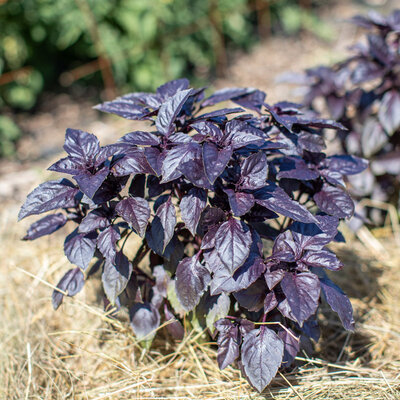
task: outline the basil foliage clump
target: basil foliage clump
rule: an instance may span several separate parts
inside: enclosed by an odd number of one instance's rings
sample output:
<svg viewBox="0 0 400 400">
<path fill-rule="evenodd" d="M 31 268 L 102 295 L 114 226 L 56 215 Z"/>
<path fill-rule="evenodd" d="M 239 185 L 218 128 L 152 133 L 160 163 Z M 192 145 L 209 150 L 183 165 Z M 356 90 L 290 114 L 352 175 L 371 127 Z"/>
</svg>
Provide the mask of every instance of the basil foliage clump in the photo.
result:
<svg viewBox="0 0 400 400">
<path fill-rule="evenodd" d="M 305 105 L 319 112 L 325 112 L 332 118 L 341 122 L 349 131 L 339 131 L 337 136 L 343 153 L 361 156 L 370 161 L 370 167 L 359 176 L 350 180 L 353 188 L 351 193 L 358 199 L 367 197 L 379 201 L 388 202 L 400 208 L 400 33 L 400 10 L 396 10 L 386 18 L 372 10 L 367 16 L 356 16 L 351 20 L 356 24 L 368 30 L 364 42 L 353 46 L 353 54 L 343 61 L 331 66 L 320 66 L 306 71 L 306 82 L 308 89 L 304 101 Z M 382 224 L 383 220 L 379 213 L 359 210 L 375 224 Z"/>
<path fill-rule="evenodd" d="M 191 89 L 186 78 L 165 83 L 154 93 L 132 93 L 96 107 L 100 110 L 134 120 L 149 121 L 150 130 L 129 132 L 115 144 L 102 147 L 95 135 L 74 129 L 67 130 L 64 148 L 67 155 L 48 169 L 73 176 L 72 180 L 66 179 L 45 182 L 29 194 L 19 214 L 19 219 L 57 209 L 62 211 L 44 216 L 30 227 L 24 239 L 31 240 L 52 233 L 68 223 L 74 230 L 66 237 L 64 249 L 69 261 L 76 266 L 63 276 L 53 294 L 53 307 L 58 308 L 66 292 L 71 297 L 80 291 L 89 276 L 96 271 L 101 273 L 104 292 L 109 304 L 128 309 L 133 330 L 139 340 L 151 339 L 159 325 L 167 321 L 167 330 L 176 338 L 181 339 L 184 333 L 183 316 L 195 326 L 207 327 L 211 333 L 218 336 L 218 362 L 221 369 L 238 360 L 248 381 L 260 392 L 266 387 L 280 368 L 290 366 L 302 344 L 301 338 L 308 337 L 318 340 L 316 315 L 322 293 L 347 330 L 353 330 L 354 322 L 351 304 L 341 289 L 326 276 L 325 269 L 338 271 L 343 265 L 326 247 L 330 242 L 344 240 L 338 230 L 339 219 L 352 217 L 354 205 L 344 186 L 343 176 L 362 172 L 367 166 L 365 160 L 352 156 L 325 156 L 322 128 L 345 129 L 340 123 L 302 115 L 297 104 L 282 102 L 272 105 L 265 103 L 266 94 L 253 88 L 227 88 L 205 97 L 204 89 Z M 141 245 L 132 259 L 124 254 L 124 242 L 133 233 L 141 239 Z M 217 104 L 228 101 L 234 102 L 235 108 L 219 108 Z"/>
</svg>

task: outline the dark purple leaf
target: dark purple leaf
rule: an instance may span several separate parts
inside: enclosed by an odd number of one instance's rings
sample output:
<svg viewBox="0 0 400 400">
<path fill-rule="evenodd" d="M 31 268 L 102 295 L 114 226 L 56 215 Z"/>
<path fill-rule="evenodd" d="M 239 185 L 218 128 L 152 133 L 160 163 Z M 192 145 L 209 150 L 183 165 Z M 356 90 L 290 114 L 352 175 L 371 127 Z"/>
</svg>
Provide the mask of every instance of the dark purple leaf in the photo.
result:
<svg viewBox="0 0 400 400">
<path fill-rule="evenodd" d="M 297 222 L 293 223 L 290 227 L 290 234 L 294 240 L 302 250 L 319 250 L 332 241 L 337 234 L 337 230 L 339 222 L 339 218 L 327 215 L 317 215 L 316 218 L 319 221 L 318 226 L 314 224 L 308 224 Z M 287 238 L 289 234 L 284 233 L 282 238 Z"/>
<path fill-rule="evenodd" d="M 268 173 L 268 165 L 266 156 L 263 152 L 259 152 L 252 155 L 244 160 L 241 165 L 241 170 L 240 187 L 242 190 L 247 189 L 253 190 L 261 188 L 265 186 Z"/>
<path fill-rule="evenodd" d="M 167 297 L 167 293 L 168 285 L 170 281 L 170 276 L 162 265 L 159 265 L 154 267 L 153 271 L 153 275 L 155 279 L 155 284 L 152 288 L 153 292 L 153 297 L 152 295 L 151 303 L 158 309 L 162 303 L 163 299 Z"/>
<path fill-rule="evenodd" d="M 135 131 L 124 135 L 120 140 L 122 143 L 133 146 L 139 145 L 144 146 L 151 146 L 158 145 L 160 142 L 159 138 L 154 134 L 146 131 Z"/>
<path fill-rule="evenodd" d="M 161 98 L 166 99 L 175 95 L 176 93 L 189 88 L 190 83 L 189 82 L 186 78 L 181 78 L 183 79 L 178 79 L 170 81 L 162 85 L 157 88 L 157 93 Z"/>
<path fill-rule="evenodd" d="M 357 174 L 365 170 L 368 166 L 368 161 L 364 159 L 355 156 L 349 155 L 337 155 L 326 158 L 320 165 L 327 168 L 331 171 L 334 171 L 344 175 L 352 175 Z"/>
<path fill-rule="evenodd" d="M 179 167 L 179 169 L 186 178 L 192 183 L 198 187 L 212 190 L 213 188 L 208 179 L 205 173 L 203 161 L 202 156 L 201 148 L 196 148 L 196 151 L 192 153 L 192 158 L 184 161 L 182 163 Z"/>
<path fill-rule="evenodd" d="M 266 105 L 267 110 L 271 113 L 271 115 L 276 122 L 277 123 L 283 126 L 290 131 L 292 130 L 293 126 L 300 128 L 304 126 L 308 127 L 323 128 L 328 128 L 346 130 L 346 128 L 341 124 L 332 120 L 323 119 L 317 118 L 313 118 L 309 119 L 303 116 L 285 115 L 280 115 L 273 111 L 272 107 Z"/>
<path fill-rule="evenodd" d="M 259 278 L 264 272 L 266 267 L 262 258 L 262 243 L 260 238 L 254 230 L 252 236 L 252 243 L 249 256 L 243 265 L 236 270 L 232 277 L 229 270 L 222 264 L 220 260 L 213 261 L 212 259 L 206 260 L 208 265 L 212 263 L 213 265 L 208 268 L 215 273 L 211 282 L 210 289 L 211 294 L 214 295 L 224 292 L 229 293 L 241 290 L 247 288 Z"/>
<path fill-rule="evenodd" d="M 241 106 L 245 108 L 250 109 L 259 113 L 264 103 L 265 97 L 266 99 L 266 94 L 263 92 L 259 90 L 254 90 L 254 91 L 248 94 L 246 94 L 238 98 L 233 98 L 232 101 L 233 101 Z"/>
<path fill-rule="evenodd" d="M 330 215 L 340 218 L 349 218 L 353 215 L 354 211 L 354 204 L 351 198 L 345 190 L 328 184 L 324 183 L 321 190 L 314 195 L 314 200 L 320 210 Z"/>
<path fill-rule="evenodd" d="M 234 218 L 231 218 L 222 224 L 218 230 L 215 237 L 215 246 L 222 261 L 232 274 L 245 262 L 249 254 L 252 241 L 251 232 L 246 224 Z"/>
<path fill-rule="evenodd" d="M 254 197 L 251 193 L 237 192 L 231 189 L 224 189 L 224 192 L 227 194 L 230 206 L 234 215 L 237 217 L 239 217 L 245 214 L 250 211 L 250 209 L 254 206 L 255 202 Z"/>
<path fill-rule="evenodd" d="M 389 91 L 383 96 L 381 105 L 379 109 L 378 116 L 380 122 L 384 128 L 387 133 L 391 136 L 399 129 L 400 125 L 400 96 L 399 91 L 394 89 Z"/>
<path fill-rule="evenodd" d="M 238 149 L 244 147 L 248 145 L 262 145 L 265 141 L 264 132 L 258 129 L 253 127 L 247 123 L 243 121 L 236 120 L 232 120 L 227 123 L 225 128 L 226 136 L 224 139 L 224 144 L 230 146 L 234 149 Z"/>
<path fill-rule="evenodd" d="M 110 157 L 119 154 L 124 151 L 125 146 L 119 143 L 115 143 L 117 144 L 113 144 L 101 147 L 100 151 L 97 155 L 94 165 L 96 167 L 98 167 L 103 163 Z"/>
<path fill-rule="evenodd" d="M 147 115 L 149 114 L 150 110 L 144 106 L 144 102 L 140 100 L 140 96 L 141 98 L 147 97 L 147 101 L 152 102 L 152 108 L 159 108 L 159 102 L 154 97 L 154 95 L 148 96 L 142 96 L 148 94 L 137 93 L 133 93 L 118 98 L 112 101 L 106 102 L 98 105 L 94 107 L 94 108 L 107 113 L 115 114 L 124 118 L 131 120 L 135 120 L 150 119 Z"/>
<path fill-rule="evenodd" d="M 266 295 L 268 291 L 265 282 L 261 279 L 259 279 L 247 288 L 237 292 L 232 293 L 237 301 L 238 301 L 239 305 L 245 308 L 250 311 L 254 311 L 257 312 L 263 308 L 264 303 Z"/>
<path fill-rule="evenodd" d="M 86 215 L 82 220 L 77 230 L 81 233 L 88 233 L 96 230 L 97 229 L 103 229 L 110 225 L 109 217 L 104 209 L 95 209 Z"/>
<path fill-rule="evenodd" d="M 291 117 L 285 117 L 290 119 L 294 125 L 306 126 L 310 127 L 319 128 L 326 128 L 335 129 L 346 130 L 346 128 L 340 123 L 333 120 L 327 119 L 318 119 L 320 118 L 307 119 L 303 118 L 299 119 L 300 118 L 289 116 Z"/>
<path fill-rule="evenodd" d="M 49 181 L 41 184 L 28 195 L 26 200 L 19 212 L 18 217 L 19 220 L 31 215 L 44 213 L 45 212 L 59 208 L 63 208 L 74 207 L 76 202 L 75 197 L 79 191 L 71 182 L 65 179 L 54 181 Z"/>
<path fill-rule="evenodd" d="M 129 261 L 127 257 L 121 252 L 117 252 L 114 260 L 107 259 L 104 265 L 104 268 L 102 276 L 102 281 L 104 290 L 107 297 L 111 304 L 115 304 L 117 298 L 125 289 L 131 276 L 132 272 L 132 265 Z"/>
<path fill-rule="evenodd" d="M 278 302 L 276 298 L 275 293 L 273 290 L 266 295 L 264 302 L 264 313 L 266 314 L 270 312 L 275 309 L 278 304 Z"/>
<path fill-rule="evenodd" d="M 180 112 L 184 104 L 190 95 L 193 89 L 187 89 L 176 93 L 165 102 L 161 106 L 159 110 L 156 122 L 156 126 L 158 130 L 162 135 L 167 136 L 171 134 L 173 130 L 173 124 L 176 118 Z"/>
<path fill-rule="evenodd" d="M 220 117 L 224 117 L 229 114 L 236 113 L 244 111 L 242 108 L 225 108 L 223 109 L 217 110 L 206 113 L 199 116 L 196 116 L 195 120 L 197 121 L 204 120 L 211 120 Z"/>
<path fill-rule="evenodd" d="M 203 107 L 211 106 L 217 104 L 217 103 L 227 101 L 244 95 L 249 94 L 255 91 L 255 89 L 251 88 L 224 88 L 213 93 L 210 97 L 203 101 L 202 106 Z"/>
<path fill-rule="evenodd" d="M 296 240 L 297 238 L 291 230 L 286 230 L 280 234 L 275 240 L 271 259 L 279 260 L 285 262 L 295 262 L 300 258 L 303 251 L 304 250 L 301 241 Z"/>
<path fill-rule="evenodd" d="M 371 162 L 371 169 L 374 174 L 379 176 L 380 175 L 388 174 L 395 175 L 400 175 L 400 150 L 395 150 L 382 155 L 378 157 Z"/>
<path fill-rule="evenodd" d="M 283 189 L 270 183 L 268 186 L 258 190 L 255 194 L 255 202 L 268 209 L 297 221 L 312 223 L 318 223 L 318 220 L 302 205 L 290 198 Z"/>
<path fill-rule="evenodd" d="M 135 303 L 129 311 L 130 319 L 131 326 L 136 337 L 139 341 L 143 339 L 148 340 L 152 339 L 156 333 L 156 331 L 160 325 L 160 315 L 158 311 L 152 304 L 146 302 L 144 303 Z"/>
<path fill-rule="evenodd" d="M 221 141 L 223 137 L 223 133 L 220 128 L 211 122 L 207 121 L 200 121 L 192 124 L 191 125 L 197 132 L 203 136 L 208 137 L 218 144 Z"/>
<path fill-rule="evenodd" d="M 109 173 L 109 167 L 105 167 L 100 170 L 94 174 L 93 174 L 88 171 L 81 171 L 76 175 L 73 176 L 77 183 L 81 191 L 85 194 L 90 198 L 93 198 L 94 195 L 101 186 L 107 177 Z"/>
<path fill-rule="evenodd" d="M 368 43 L 369 47 L 370 55 L 384 65 L 390 62 L 392 57 L 390 53 L 389 48 L 383 37 L 376 35 L 367 35 Z"/>
<path fill-rule="evenodd" d="M 198 259 L 198 255 L 194 255 L 196 256 L 184 258 L 178 265 L 176 273 L 176 290 L 177 296 L 184 309 L 188 311 L 192 310 L 199 302 L 202 295 L 206 290 L 211 279 L 210 274 L 206 267 L 202 265 Z"/>
<path fill-rule="evenodd" d="M 368 15 L 368 16 L 357 15 L 353 17 L 352 17 L 350 21 L 364 28 L 369 29 L 370 29 L 375 26 L 379 28 L 387 27 L 387 23 L 384 17 L 380 14 L 374 10 L 369 10 Z"/>
<path fill-rule="evenodd" d="M 284 351 L 284 346 L 282 341 L 275 332 L 265 327 L 258 329 L 254 329 L 245 335 L 241 349 L 241 359 L 245 373 L 251 384 L 261 393 L 272 380 L 275 376 L 282 362 Z"/>
<path fill-rule="evenodd" d="M 160 223 L 163 229 L 163 252 L 172 238 L 176 224 L 176 214 L 175 207 L 171 200 L 171 197 L 169 197 L 168 200 L 158 207 L 155 218 L 151 224 Z"/>
<path fill-rule="evenodd" d="M 270 114 L 275 125 L 280 125 L 284 127 L 288 130 L 291 131 L 294 123 L 298 120 L 298 118 L 287 115 L 280 115 L 278 112 L 274 111 L 273 107 L 269 106 L 270 105 L 265 104 L 265 106 L 267 110 Z"/>
<path fill-rule="evenodd" d="M 372 117 L 365 122 L 362 133 L 361 138 L 361 146 L 364 157 L 370 157 L 374 154 L 378 152 L 388 141 L 388 137 L 383 128 L 381 124 Z"/>
<path fill-rule="evenodd" d="M 205 191 L 201 189 L 192 188 L 182 199 L 180 203 L 181 217 L 186 226 L 194 237 L 196 234 L 197 226 L 199 222 L 202 212 L 205 208 L 207 204 L 207 197 Z"/>
<path fill-rule="evenodd" d="M 201 224 L 205 226 L 206 230 L 209 226 L 213 225 L 217 225 L 226 220 L 226 216 L 225 212 L 221 209 L 220 208 L 207 206 L 205 210 L 202 215 Z"/>
<path fill-rule="evenodd" d="M 326 101 L 328 109 L 329 109 L 330 115 L 334 120 L 337 120 L 343 117 L 344 114 L 346 109 L 346 99 L 342 97 L 340 97 L 334 94 L 333 94 L 326 97 Z"/>
<path fill-rule="evenodd" d="M 280 171 L 277 176 L 278 179 L 284 178 L 302 180 L 313 180 L 318 178 L 319 174 L 317 171 L 310 169 L 302 158 L 286 157 L 280 167 Z"/>
<path fill-rule="evenodd" d="M 202 239 L 201 249 L 203 250 L 212 249 L 215 247 L 215 235 L 219 227 L 218 225 L 212 225 L 208 227 L 208 230 Z"/>
<path fill-rule="evenodd" d="M 243 336 L 244 336 L 248 333 L 255 328 L 255 327 L 254 323 L 248 320 L 240 318 L 238 322 L 239 322 L 239 330 L 242 335 Z"/>
<path fill-rule="evenodd" d="M 144 198 L 138 197 L 128 197 L 117 204 L 115 210 L 129 225 L 133 227 L 138 234 L 143 237 L 146 231 L 146 229 L 150 216 L 150 210 L 148 202 Z"/>
<path fill-rule="evenodd" d="M 91 209 L 98 205 L 102 205 L 107 202 L 119 196 L 117 195 L 125 186 L 128 181 L 129 176 L 117 177 L 111 174 L 110 174 L 99 189 L 95 194 L 91 200 L 85 194 L 80 202 L 88 204 Z"/>
<path fill-rule="evenodd" d="M 100 251 L 107 260 L 114 261 L 117 251 L 116 245 L 117 241 L 121 238 L 118 227 L 114 225 L 110 225 L 99 233 L 97 240 L 97 246 Z"/>
<path fill-rule="evenodd" d="M 218 272 L 220 277 L 221 274 L 223 280 L 227 278 L 226 277 L 229 273 L 225 265 L 220 258 L 216 249 L 212 249 L 214 250 L 203 252 L 203 254 L 204 260 L 209 271 L 216 273 Z M 216 279 L 212 287 L 215 288 L 219 281 L 218 277 L 216 277 Z M 213 292 L 212 294 L 217 294 Z M 219 271 L 222 270 L 224 271 Z"/>
<path fill-rule="evenodd" d="M 189 143 L 185 144 L 179 145 L 169 150 L 162 153 L 163 160 L 162 165 L 162 183 L 168 182 L 178 178 L 182 175 L 180 168 L 185 162 L 190 162 L 201 148 L 199 144 L 195 143 Z"/>
<path fill-rule="evenodd" d="M 274 109 L 275 109 L 282 113 L 291 114 L 300 114 L 300 110 L 303 106 L 302 104 L 291 102 L 285 101 L 281 101 L 273 105 Z M 298 76 L 299 79 L 301 79 L 301 76 Z"/>
<path fill-rule="evenodd" d="M 284 329 L 280 329 L 278 332 L 278 335 L 281 339 L 284 345 L 284 353 L 282 363 L 283 366 L 288 367 L 291 365 L 300 350 L 300 338 L 297 338 L 293 331 L 288 328 Z"/>
<path fill-rule="evenodd" d="M 176 132 L 169 137 L 169 142 L 176 144 L 181 144 L 193 142 L 195 141 L 192 137 L 184 133 L 180 132 Z"/>
<path fill-rule="evenodd" d="M 79 159 L 84 164 L 90 165 L 93 164 L 95 158 L 100 151 L 100 147 L 99 142 L 96 136 L 92 134 L 79 130 L 72 129 L 68 128 L 66 131 L 64 149 L 72 158 Z"/>
<path fill-rule="evenodd" d="M 144 150 L 140 148 L 136 148 L 132 147 L 124 153 L 124 156 L 114 163 L 112 170 L 113 174 L 118 177 L 123 176 L 139 174 L 151 174 L 155 172 L 150 166 L 145 155 Z"/>
<path fill-rule="evenodd" d="M 326 299 L 326 300 L 331 307 L 333 311 L 337 312 L 341 320 L 343 325 L 347 330 L 354 331 L 354 324 L 353 311 L 351 303 L 347 296 L 343 292 L 343 291 L 328 278 L 320 279 L 321 288 Z"/>
<path fill-rule="evenodd" d="M 69 156 L 68 157 L 60 159 L 60 160 L 51 165 L 48 169 L 48 170 L 56 172 L 69 174 L 74 175 L 75 175 L 85 170 L 85 163 L 83 163 L 81 159 L 73 158 Z"/>
<path fill-rule="evenodd" d="M 57 288 L 67 293 L 67 295 L 71 297 L 75 295 L 82 290 L 85 281 L 83 272 L 79 268 L 75 268 L 69 270 L 61 279 L 57 285 Z M 54 290 L 52 296 L 52 304 L 54 309 L 57 310 L 62 302 L 63 300 L 64 294 L 57 290 Z"/>
<path fill-rule="evenodd" d="M 286 269 L 279 268 L 279 263 L 278 265 L 277 263 L 277 267 L 273 265 L 274 264 L 270 265 L 267 264 L 266 272 L 264 273 L 264 277 L 268 287 L 271 290 L 282 280 L 286 273 Z"/>
<path fill-rule="evenodd" d="M 164 229 L 159 218 L 155 217 L 152 222 L 149 229 L 147 229 L 145 238 L 148 245 L 155 253 L 161 256 L 165 256 L 164 252 L 168 249 L 168 245 L 165 250 L 163 246 L 164 240 Z"/>
<path fill-rule="evenodd" d="M 184 245 L 178 238 L 175 234 L 172 239 L 167 246 L 163 254 L 162 255 L 164 259 L 164 265 L 167 270 L 171 271 L 175 271 L 179 263 L 184 256 Z"/>
<path fill-rule="evenodd" d="M 77 229 L 66 237 L 64 244 L 64 252 L 68 259 L 71 263 L 76 265 L 84 270 L 88 267 L 90 262 L 93 258 L 96 246 L 96 235 L 92 233 L 87 234 L 83 233 L 78 233 Z"/>
<path fill-rule="evenodd" d="M 162 184 L 161 185 L 160 180 L 161 179 L 151 175 L 147 177 L 147 179 L 146 186 L 148 190 L 148 198 L 152 198 L 156 197 L 160 195 L 168 189 L 172 189 L 170 184 Z"/>
<path fill-rule="evenodd" d="M 317 153 L 322 152 L 326 147 L 325 142 L 323 138 L 317 134 L 313 134 L 306 132 L 300 132 L 297 137 L 297 147 L 300 153 L 302 154 L 304 150 L 306 150 L 310 152 Z"/>
<path fill-rule="evenodd" d="M 318 277 L 311 273 L 303 273 L 299 274 L 287 273 L 286 274 L 281 282 L 282 289 L 287 299 L 293 318 L 302 326 L 304 322 L 316 312 L 319 304 L 320 290 L 320 286 Z"/>
<path fill-rule="evenodd" d="M 167 323 L 166 327 L 168 331 L 173 338 L 177 340 L 182 340 L 184 336 L 185 331 L 183 326 L 180 321 L 176 319 L 172 312 L 170 312 L 166 304 L 164 304 L 164 313 L 165 319 Z"/>
<path fill-rule="evenodd" d="M 56 231 L 65 225 L 68 220 L 66 216 L 60 212 L 56 214 L 48 215 L 33 223 L 29 228 L 26 235 L 24 236 L 23 240 L 33 240 L 43 236 L 48 235 Z"/>
<path fill-rule="evenodd" d="M 304 324 L 302 328 L 303 333 L 312 339 L 316 342 L 318 342 L 320 337 L 320 330 L 316 316 L 311 317 L 311 318 L 304 322 Z"/>
<path fill-rule="evenodd" d="M 341 269 L 344 265 L 338 259 L 335 254 L 327 250 L 320 250 L 316 251 L 308 251 L 301 259 L 301 261 L 310 267 L 321 267 L 336 271 Z"/>
<path fill-rule="evenodd" d="M 162 163 L 163 161 L 161 156 L 161 152 L 155 147 L 145 147 L 144 149 L 144 153 L 148 163 L 157 176 L 160 176 L 162 172 Z"/>
<path fill-rule="evenodd" d="M 211 294 L 216 295 L 223 292 L 230 293 L 239 291 L 247 288 L 257 280 L 264 272 L 266 267 L 261 257 L 251 255 L 242 266 L 231 276 L 229 271 L 225 268 L 219 268 L 214 274 L 210 287 Z"/>
<path fill-rule="evenodd" d="M 353 84 L 358 85 L 363 84 L 361 83 L 367 82 L 373 79 L 381 77 L 382 73 L 382 66 L 371 60 L 366 59 L 362 59 L 357 63 L 357 68 L 352 71 L 351 80 Z"/>
<path fill-rule="evenodd" d="M 344 181 L 343 176 L 340 172 L 334 171 L 327 169 L 321 169 L 319 170 L 321 177 L 323 177 L 330 184 L 334 186 L 345 187 L 345 185 L 346 185 Z"/>
<path fill-rule="evenodd" d="M 277 306 L 277 308 L 283 316 L 294 321 L 296 321 L 296 319 L 293 314 L 291 308 L 287 299 L 285 297 L 285 299 L 279 302 Z"/>
<path fill-rule="evenodd" d="M 217 360 L 220 370 L 222 370 L 233 363 L 239 356 L 239 347 L 241 339 L 238 325 L 234 324 L 230 320 L 223 318 L 214 323 L 215 327 L 219 332 L 217 343 L 218 345 Z"/>
<path fill-rule="evenodd" d="M 129 189 L 129 194 L 133 197 L 140 197 L 144 199 L 145 195 L 146 175 L 142 174 L 138 174 L 140 175 L 136 175 L 132 178 L 131 183 Z"/>
<path fill-rule="evenodd" d="M 205 174 L 212 185 L 215 181 L 222 173 L 225 169 L 232 155 L 233 150 L 230 146 L 220 149 L 214 144 L 205 142 L 203 145 L 202 151 Z"/>
</svg>

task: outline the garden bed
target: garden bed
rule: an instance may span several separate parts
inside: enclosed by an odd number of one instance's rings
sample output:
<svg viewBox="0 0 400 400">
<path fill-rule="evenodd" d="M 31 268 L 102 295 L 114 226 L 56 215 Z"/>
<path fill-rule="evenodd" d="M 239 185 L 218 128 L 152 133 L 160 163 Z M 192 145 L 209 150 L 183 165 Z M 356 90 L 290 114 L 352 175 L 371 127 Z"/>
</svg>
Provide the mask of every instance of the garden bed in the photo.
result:
<svg viewBox="0 0 400 400">
<path fill-rule="evenodd" d="M 257 395 L 237 369 L 230 367 L 220 372 L 216 362 L 216 347 L 200 333 L 193 332 L 187 335 L 182 342 L 175 342 L 163 332 L 158 336 L 151 350 L 145 351 L 138 344 L 123 313 L 120 320 L 113 320 L 106 316 L 97 301 L 96 282 L 90 281 L 82 293 L 65 301 L 57 313 L 51 307 L 52 282 L 57 281 L 69 264 L 62 252 L 63 232 L 36 242 L 24 242 L 15 246 L 23 235 L 28 223 L 15 224 L 18 208 L 11 204 L 4 208 L 0 216 L 0 249 L 3 261 L 0 265 L 0 308 L 3 312 L 0 328 L 0 397 L 10 399 L 130 399 L 134 398 L 168 399 L 191 398 L 214 399 L 254 399 L 258 398 L 285 399 L 397 399 L 400 395 L 400 295 L 398 284 L 400 278 L 399 253 L 389 227 L 374 234 L 384 250 L 378 260 L 369 249 L 368 243 L 362 243 L 348 234 L 348 244 L 335 245 L 335 250 L 345 266 L 343 271 L 335 276 L 335 280 L 348 294 L 355 310 L 356 332 L 352 334 L 344 331 L 334 313 L 323 310 L 321 317 L 322 338 L 313 354 L 302 354 L 298 359 L 294 370 L 284 375 L 278 375 L 262 395 Z"/>
</svg>

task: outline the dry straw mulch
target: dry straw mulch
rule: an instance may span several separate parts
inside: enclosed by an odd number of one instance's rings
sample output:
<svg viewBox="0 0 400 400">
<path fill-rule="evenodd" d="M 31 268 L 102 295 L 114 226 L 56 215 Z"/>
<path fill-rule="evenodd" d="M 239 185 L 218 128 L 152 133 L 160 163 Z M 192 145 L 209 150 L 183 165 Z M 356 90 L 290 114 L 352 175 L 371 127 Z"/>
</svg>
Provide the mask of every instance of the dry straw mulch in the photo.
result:
<svg viewBox="0 0 400 400">
<path fill-rule="evenodd" d="M 372 399 L 400 399 L 400 253 L 389 232 L 380 232 L 379 245 L 363 237 L 364 244 L 352 238 L 347 244 L 334 246 L 345 265 L 344 270 L 334 275 L 335 280 L 340 284 L 351 298 L 356 313 L 357 329 L 355 335 L 345 332 L 334 314 L 324 307 L 321 314 L 322 338 L 314 354 L 301 354 L 293 371 L 278 376 L 262 395 L 257 394 L 235 368 L 230 367 L 221 372 L 217 369 L 215 345 L 207 342 L 201 333 L 188 333 L 182 342 L 174 342 L 167 337 L 163 329 L 150 351 L 143 350 L 135 340 L 124 315 L 117 321 L 111 321 L 103 312 L 96 289 L 100 284 L 94 280 L 89 281 L 84 290 L 75 299 L 68 298 L 56 313 L 51 306 L 51 287 L 70 266 L 62 253 L 63 231 L 51 238 L 43 238 L 33 242 L 19 242 L 29 221 L 16 224 L 17 207 L 4 205 L 0 218 L 0 312 L 0 399 L 7 399 L 216 399 Z"/>
</svg>

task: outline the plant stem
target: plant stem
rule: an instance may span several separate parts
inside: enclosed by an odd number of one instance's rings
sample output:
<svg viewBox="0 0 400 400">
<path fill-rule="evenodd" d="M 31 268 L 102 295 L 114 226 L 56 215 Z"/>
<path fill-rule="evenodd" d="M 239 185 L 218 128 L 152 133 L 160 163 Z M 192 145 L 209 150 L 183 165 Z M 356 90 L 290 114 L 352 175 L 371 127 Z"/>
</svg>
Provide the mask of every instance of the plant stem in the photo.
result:
<svg viewBox="0 0 400 400">
<path fill-rule="evenodd" d="M 149 248 L 145 242 L 143 241 L 136 254 L 132 261 L 132 265 L 135 269 L 138 265 L 143 259 L 149 250 Z"/>
<path fill-rule="evenodd" d="M 134 231 L 130 230 L 126 235 L 124 239 L 124 241 L 120 249 L 120 251 L 123 251 L 123 249 L 127 241 L 127 240 L 132 233 Z"/>
</svg>

